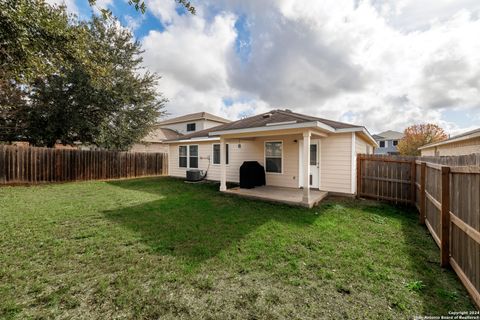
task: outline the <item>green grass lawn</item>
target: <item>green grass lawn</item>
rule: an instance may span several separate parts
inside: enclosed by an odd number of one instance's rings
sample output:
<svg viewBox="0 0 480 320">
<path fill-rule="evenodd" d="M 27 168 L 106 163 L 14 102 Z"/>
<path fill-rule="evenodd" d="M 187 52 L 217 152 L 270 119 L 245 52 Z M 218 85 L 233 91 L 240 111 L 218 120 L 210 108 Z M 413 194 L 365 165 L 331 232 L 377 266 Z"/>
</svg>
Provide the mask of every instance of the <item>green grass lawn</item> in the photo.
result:
<svg viewBox="0 0 480 320">
<path fill-rule="evenodd" d="M 83 318 L 87 319 L 128 318 L 210 318 L 214 319 L 239 318 L 315 318 L 368 318 L 389 319 L 408 318 L 414 315 L 440 315 L 455 310 L 474 310 L 474 306 L 453 271 L 439 268 L 439 250 L 424 227 L 418 226 L 416 212 L 370 201 L 330 199 L 313 209 L 296 208 L 221 195 L 216 184 L 189 184 L 170 178 L 151 178 L 110 182 L 88 182 L 26 187 L 0 187 L 0 318 L 24 319 L 33 318 Z"/>
</svg>

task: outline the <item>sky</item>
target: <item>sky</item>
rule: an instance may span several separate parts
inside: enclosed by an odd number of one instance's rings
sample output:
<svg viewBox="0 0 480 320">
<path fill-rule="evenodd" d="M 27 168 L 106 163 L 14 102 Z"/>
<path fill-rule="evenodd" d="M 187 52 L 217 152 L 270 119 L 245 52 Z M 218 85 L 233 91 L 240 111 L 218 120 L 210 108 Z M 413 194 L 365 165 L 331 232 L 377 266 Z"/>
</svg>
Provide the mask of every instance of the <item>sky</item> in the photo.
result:
<svg viewBox="0 0 480 320">
<path fill-rule="evenodd" d="M 162 76 L 157 90 L 169 100 L 166 106 L 169 117 L 195 112 L 205 111 L 234 120 L 274 109 L 290 109 L 297 112 L 365 126 L 373 133 L 389 130 L 403 131 L 409 125 L 429 122 L 439 124 L 451 135 L 480 127 L 480 1 L 476 0 L 339 0 L 329 1 L 307 0 L 223 0 L 191 1 L 197 12 L 196 16 L 188 13 L 173 0 L 146 0 L 147 12 L 143 15 L 129 6 L 126 0 L 97 0 L 97 6 L 110 9 L 124 27 L 129 28 L 142 44 L 145 68 Z M 57 3 L 64 1 L 69 11 L 87 20 L 92 12 L 87 0 L 48 0 Z"/>
</svg>

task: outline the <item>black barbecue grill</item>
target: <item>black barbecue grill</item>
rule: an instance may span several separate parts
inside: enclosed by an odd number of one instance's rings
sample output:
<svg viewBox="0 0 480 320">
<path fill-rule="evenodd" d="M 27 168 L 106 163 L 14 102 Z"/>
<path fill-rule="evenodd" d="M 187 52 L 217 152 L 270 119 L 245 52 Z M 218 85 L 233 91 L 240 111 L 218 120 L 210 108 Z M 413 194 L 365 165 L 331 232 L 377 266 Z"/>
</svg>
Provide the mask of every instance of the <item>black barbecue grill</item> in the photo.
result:
<svg viewBox="0 0 480 320">
<path fill-rule="evenodd" d="M 262 186 L 266 184 L 265 171 L 263 166 L 256 161 L 244 161 L 240 168 L 240 188 L 245 188 L 249 189 L 253 188 L 257 186 Z"/>
</svg>

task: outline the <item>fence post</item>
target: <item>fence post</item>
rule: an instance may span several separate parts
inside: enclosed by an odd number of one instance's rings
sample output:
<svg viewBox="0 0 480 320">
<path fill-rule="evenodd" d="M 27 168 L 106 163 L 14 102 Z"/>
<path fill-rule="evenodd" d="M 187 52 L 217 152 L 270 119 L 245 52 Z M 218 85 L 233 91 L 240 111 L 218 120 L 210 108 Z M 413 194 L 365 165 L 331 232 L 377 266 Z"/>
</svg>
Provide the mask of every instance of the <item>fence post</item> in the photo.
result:
<svg viewBox="0 0 480 320">
<path fill-rule="evenodd" d="M 357 174 L 357 183 L 356 194 L 358 198 L 361 192 L 361 182 L 362 178 L 361 173 L 362 175 L 361 168 L 361 163 L 362 157 L 358 155 L 357 156 L 356 162 Z"/>
<path fill-rule="evenodd" d="M 443 166 L 441 172 L 442 177 L 441 180 L 442 184 L 441 203 L 441 266 L 446 268 L 449 264 L 449 253 L 450 231 L 450 186 L 449 182 L 450 178 L 450 167 L 446 166 Z"/>
<path fill-rule="evenodd" d="M 425 225 L 426 209 L 426 163 L 422 161 L 421 166 L 420 187 L 420 224 Z"/>
<path fill-rule="evenodd" d="M 413 206 L 415 206 L 416 194 L 416 187 L 415 183 L 416 179 L 416 165 L 415 160 L 412 160 L 411 165 L 411 183 L 410 188 L 411 186 L 411 202 Z"/>
</svg>

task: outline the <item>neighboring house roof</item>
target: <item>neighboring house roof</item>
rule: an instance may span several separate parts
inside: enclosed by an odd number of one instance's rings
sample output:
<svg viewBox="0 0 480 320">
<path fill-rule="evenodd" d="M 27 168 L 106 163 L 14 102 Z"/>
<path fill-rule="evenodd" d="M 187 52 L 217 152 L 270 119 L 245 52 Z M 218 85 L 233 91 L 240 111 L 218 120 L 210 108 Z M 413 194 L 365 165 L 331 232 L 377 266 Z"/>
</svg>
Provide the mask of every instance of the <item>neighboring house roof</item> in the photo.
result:
<svg viewBox="0 0 480 320">
<path fill-rule="evenodd" d="M 227 123 L 231 122 L 230 120 L 211 114 L 207 112 L 197 112 L 199 113 L 194 113 L 181 116 L 159 122 L 157 125 L 162 125 L 178 123 L 199 120 L 208 120 L 217 122 L 222 123 Z"/>
<path fill-rule="evenodd" d="M 156 127 L 156 128 L 151 131 L 148 135 L 141 140 L 143 142 L 161 142 L 165 140 L 170 140 L 179 138 L 183 135 L 172 129 Z"/>
<path fill-rule="evenodd" d="M 200 131 L 185 135 L 176 140 L 183 140 L 207 137 L 214 137 L 229 131 L 234 131 L 248 129 L 256 129 L 263 128 L 274 129 L 284 125 L 300 126 L 302 124 L 308 124 L 314 122 L 321 123 L 324 128 L 332 132 L 352 131 L 348 129 L 357 129 L 359 132 L 365 130 L 367 135 L 373 140 L 365 127 L 326 119 L 317 117 L 309 116 L 293 112 L 289 110 L 273 110 L 268 112 L 235 121 Z"/>
<path fill-rule="evenodd" d="M 472 130 L 456 136 L 454 136 L 448 139 L 441 141 L 428 144 L 418 148 L 420 150 L 448 144 L 466 140 L 474 138 L 480 137 L 480 128 L 474 130 Z"/>
<path fill-rule="evenodd" d="M 400 132 L 390 130 L 377 134 L 373 135 L 374 139 L 377 140 L 399 140 L 403 138 L 404 136 L 404 134 Z"/>
</svg>

